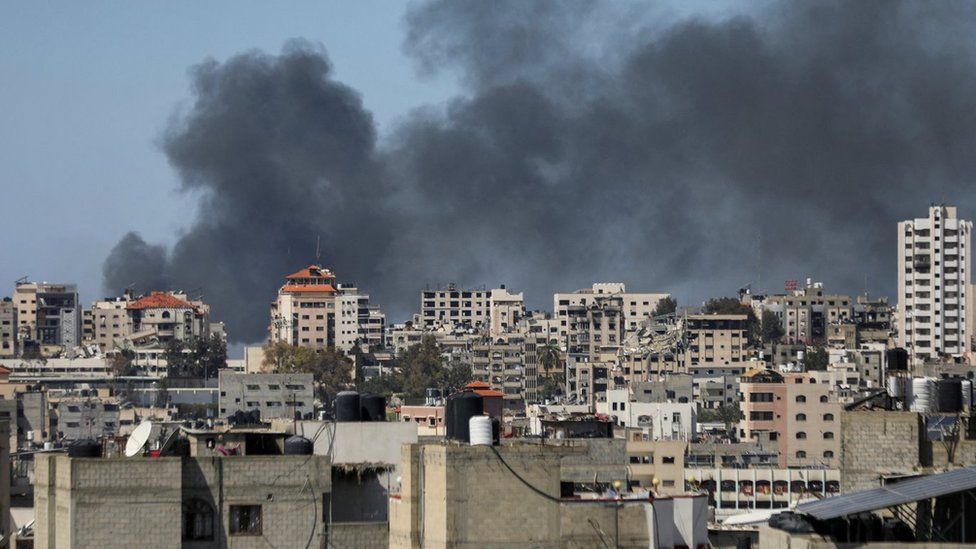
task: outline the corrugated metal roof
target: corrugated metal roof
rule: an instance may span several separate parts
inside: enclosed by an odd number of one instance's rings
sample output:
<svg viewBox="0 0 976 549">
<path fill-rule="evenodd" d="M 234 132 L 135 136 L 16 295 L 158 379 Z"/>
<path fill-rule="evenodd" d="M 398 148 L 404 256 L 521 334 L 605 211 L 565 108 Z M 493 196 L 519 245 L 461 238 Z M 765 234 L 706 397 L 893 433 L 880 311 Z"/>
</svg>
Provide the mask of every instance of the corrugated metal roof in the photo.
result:
<svg viewBox="0 0 976 549">
<path fill-rule="evenodd" d="M 968 467 L 905 481 L 879 488 L 831 497 L 797 506 L 797 511 L 808 514 L 818 519 L 825 520 L 867 511 L 871 511 L 969 490 L 976 489 L 976 467 Z"/>
</svg>

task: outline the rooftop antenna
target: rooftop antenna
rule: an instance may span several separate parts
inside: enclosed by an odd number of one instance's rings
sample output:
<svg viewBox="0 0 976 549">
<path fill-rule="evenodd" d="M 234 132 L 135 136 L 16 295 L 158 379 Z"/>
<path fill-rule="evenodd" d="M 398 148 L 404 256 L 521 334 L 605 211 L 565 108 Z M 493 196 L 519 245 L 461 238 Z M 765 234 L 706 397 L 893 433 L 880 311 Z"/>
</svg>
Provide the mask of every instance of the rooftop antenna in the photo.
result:
<svg viewBox="0 0 976 549">
<path fill-rule="evenodd" d="M 760 229 L 757 238 L 757 283 L 756 292 L 758 295 L 762 295 L 762 286 L 761 282 L 762 266 L 762 233 Z"/>
<path fill-rule="evenodd" d="M 316 251 L 315 255 L 316 261 L 316 265 L 320 265 L 320 235 L 317 235 Z"/>
</svg>

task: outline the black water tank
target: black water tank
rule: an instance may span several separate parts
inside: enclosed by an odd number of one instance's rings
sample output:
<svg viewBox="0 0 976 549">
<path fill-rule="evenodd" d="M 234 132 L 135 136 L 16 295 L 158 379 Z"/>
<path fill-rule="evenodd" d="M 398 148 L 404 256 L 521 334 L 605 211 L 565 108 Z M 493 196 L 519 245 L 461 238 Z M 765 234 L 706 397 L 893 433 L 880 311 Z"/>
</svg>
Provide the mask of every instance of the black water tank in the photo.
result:
<svg viewBox="0 0 976 549">
<path fill-rule="evenodd" d="M 379 395 L 363 394 L 360 398 L 362 421 L 381 422 L 386 421 L 386 401 L 385 397 Z"/>
<path fill-rule="evenodd" d="M 447 398 L 445 409 L 444 419 L 446 430 L 446 438 L 453 438 L 455 426 L 454 421 L 454 410 L 455 408 L 454 403 L 456 396 L 452 395 Z M 975 421 L 973 425 L 976 425 Z"/>
<path fill-rule="evenodd" d="M 313 454 L 313 445 L 312 441 L 302 436 L 294 435 L 284 440 L 284 455 L 309 455 Z"/>
<path fill-rule="evenodd" d="M 357 422 L 361 421 L 360 397 L 359 393 L 352 391 L 343 391 L 338 393 L 335 399 L 335 417 L 337 422 Z"/>
<path fill-rule="evenodd" d="M 907 371 L 908 367 L 908 352 L 903 348 L 894 348 L 886 351 L 887 357 L 887 369 L 892 370 Z"/>
<path fill-rule="evenodd" d="M 102 446 L 97 441 L 90 439 L 79 439 L 68 446 L 68 456 L 78 458 L 100 458 L 102 455 Z"/>
<path fill-rule="evenodd" d="M 454 439 L 465 442 L 470 442 L 469 421 L 471 417 L 483 415 L 483 398 L 472 392 L 464 392 L 456 398 L 454 408 Z"/>
<path fill-rule="evenodd" d="M 494 446 L 500 445 L 501 433 L 501 421 L 497 418 L 491 418 L 492 432 L 492 438 Z"/>
<path fill-rule="evenodd" d="M 957 378 L 939 380 L 936 382 L 937 392 L 937 406 L 939 412 L 948 413 L 955 413 L 962 410 L 962 380 Z"/>
</svg>

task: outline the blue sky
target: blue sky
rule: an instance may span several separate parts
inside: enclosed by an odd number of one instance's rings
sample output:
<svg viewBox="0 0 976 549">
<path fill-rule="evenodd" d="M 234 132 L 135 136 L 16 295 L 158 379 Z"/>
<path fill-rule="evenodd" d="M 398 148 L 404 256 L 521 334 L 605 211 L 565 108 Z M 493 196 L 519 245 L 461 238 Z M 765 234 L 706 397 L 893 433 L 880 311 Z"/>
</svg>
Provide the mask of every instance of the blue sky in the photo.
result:
<svg viewBox="0 0 976 549">
<path fill-rule="evenodd" d="M 190 99 L 188 68 L 211 56 L 219 61 L 251 48 L 277 53 L 286 40 L 298 37 L 323 44 L 334 65 L 334 77 L 359 91 L 383 134 L 399 116 L 416 106 L 442 102 L 457 91 L 449 77 L 419 78 L 402 50 L 404 2 L 359 1 L 355 2 L 292 2 L 284 4 L 262 2 L 66 3 L 0 2 L 0 205 L 0 232 L 3 236 L 0 270 L 0 296 L 11 294 L 14 280 L 25 275 L 37 280 L 78 282 L 86 302 L 101 295 L 101 264 L 110 249 L 127 230 L 137 228 L 148 241 L 168 243 L 192 220 L 196 201 L 176 191 L 177 180 L 156 143 L 174 109 Z"/>
</svg>

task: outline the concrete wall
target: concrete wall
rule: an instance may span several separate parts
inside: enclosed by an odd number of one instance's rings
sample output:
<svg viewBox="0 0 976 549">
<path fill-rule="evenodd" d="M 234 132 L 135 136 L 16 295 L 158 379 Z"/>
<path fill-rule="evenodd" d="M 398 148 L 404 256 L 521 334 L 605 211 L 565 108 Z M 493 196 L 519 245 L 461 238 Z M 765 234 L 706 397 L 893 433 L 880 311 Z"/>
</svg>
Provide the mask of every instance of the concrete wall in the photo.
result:
<svg viewBox="0 0 976 549">
<path fill-rule="evenodd" d="M 10 502 L 11 486 L 10 463 L 9 456 L 11 448 L 9 443 L 11 439 L 9 421 L 5 419 L 0 419 L 0 540 L 10 533 Z"/>
<path fill-rule="evenodd" d="M 325 530 L 322 515 L 323 496 L 331 489 L 331 468 L 326 458 L 317 456 L 251 456 L 197 459 L 172 457 L 152 459 L 134 458 L 71 458 L 63 454 L 36 454 L 35 547 L 67 549 L 92 547 L 109 548 L 145 547 L 150 548 L 268 547 L 270 542 L 279 547 L 303 547 L 311 538 L 313 547 L 321 545 Z M 181 542 L 182 504 L 192 499 L 201 499 L 215 510 L 215 535 L 212 541 L 185 543 Z M 261 505 L 262 535 L 241 536 L 229 534 L 230 505 Z"/>
<path fill-rule="evenodd" d="M 869 410 L 871 411 L 846 411 L 841 413 L 841 491 L 846 492 L 880 487 L 880 476 L 885 475 L 912 473 L 920 468 L 920 438 L 924 433 L 919 414 L 910 412 Z"/>
<path fill-rule="evenodd" d="M 331 525 L 327 535 L 329 548 L 344 549 L 387 549 L 389 545 L 389 523 L 348 523 Z"/>
<path fill-rule="evenodd" d="M 401 445 L 416 443 L 418 439 L 417 426 L 411 422 L 357 422 L 353 423 L 339 422 L 302 421 L 298 423 L 299 432 L 303 432 L 306 437 L 313 438 L 316 433 L 321 433 L 314 440 L 314 451 L 316 455 L 326 455 L 332 449 L 332 463 L 339 465 L 348 464 L 379 464 L 392 465 L 395 472 L 401 464 Z M 333 438 L 333 427 L 336 433 Z"/>
<path fill-rule="evenodd" d="M 262 419 L 283 418 L 293 419 L 296 412 L 303 417 L 308 417 L 314 412 L 313 374 L 238 374 L 224 370 L 219 373 L 219 417 L 226 418 L 239 411 L 247 412 L 255 409 L 260 410 Z"/>
</svg>

